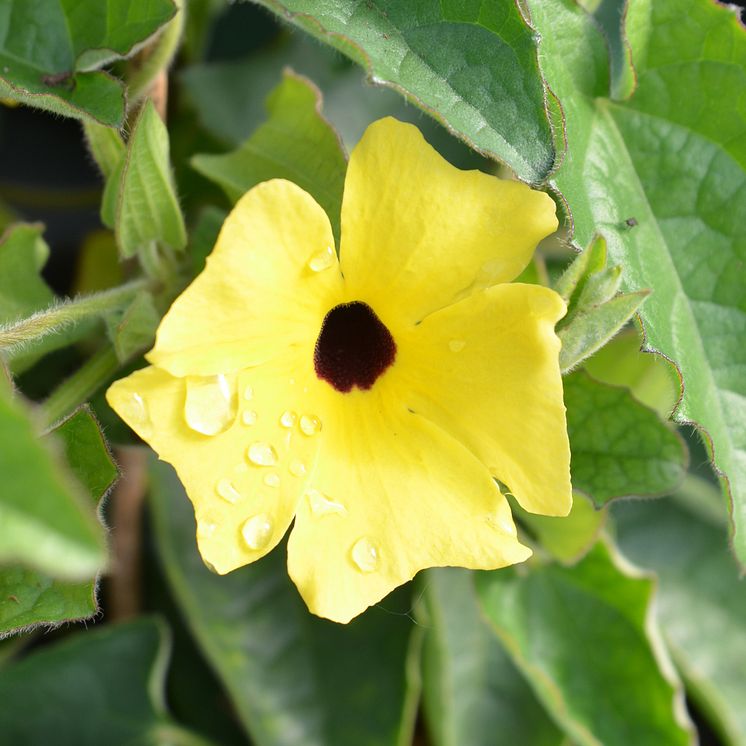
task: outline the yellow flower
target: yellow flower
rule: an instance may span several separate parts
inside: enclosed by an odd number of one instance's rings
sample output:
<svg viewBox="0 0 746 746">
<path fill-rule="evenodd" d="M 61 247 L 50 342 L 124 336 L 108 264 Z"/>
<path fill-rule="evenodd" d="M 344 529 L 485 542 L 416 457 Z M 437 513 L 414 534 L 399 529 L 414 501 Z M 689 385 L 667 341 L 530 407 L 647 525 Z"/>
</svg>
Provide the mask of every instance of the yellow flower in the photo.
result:
<svg viewBox="0 0 746 746">
<path fill-rule="evenodd" d="M 531 551 L 518 542 L 509 506 L 492 477 L 505 483 L 526 511 L 563 516 L 570 510 L 569 453 L 554 323 L 566 312 L 562 299 L 546 287 L 508 283 L 527 265 L 537 242 L 557 228 L 554 204 L 546 194 L 475 171 L 460 171 L 443 160 L 411 125 L 387 118 L 372 124 L 350 156 L 341 215 L 342 237 L 339 261 L 327 215 L 305 191 L 285 180 L 266 181 L 244 195 L 226 221 L 205 270 L 173 305 L 161 323 L 149 367 L 111 385 L 108 402 L 136 432 L 176 469 L 195 508 L 198 546 L 204 561 L 222 575 L 270 552 L 294 522 L 288 545 L 288 571 L 312 613 L 345 623 L 425 567 L 451 565 L 490 570 L 526 560 Z"/>
</svg>

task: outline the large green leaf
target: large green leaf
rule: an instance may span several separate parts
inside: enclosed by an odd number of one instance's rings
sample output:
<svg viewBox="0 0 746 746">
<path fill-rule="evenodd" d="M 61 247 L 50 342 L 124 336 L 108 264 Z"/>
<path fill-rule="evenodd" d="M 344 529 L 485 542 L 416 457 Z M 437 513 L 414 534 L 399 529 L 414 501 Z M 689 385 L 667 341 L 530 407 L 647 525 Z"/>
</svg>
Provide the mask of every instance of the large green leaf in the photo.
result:
<svg viewBox="0 0 746 746">
<path fill-rule="evenodd" d="M 179 204 L 169 158 L 169 140 L 167 130 L 151 101 L 147 99 L 134 125 L 120 173 L 116 168 L 108 180 L 119 179 L 116 207 L 115 224 L 117 242 L 123 257 L 131 257 L 151 243 L 161 243 L 179 251 L 186 246 L 186 231 L 183 217 Z"/>
<path fill-rule="evenodd" d="M 614 511 L 621 550 L 638 565 L 656 572 L 660 580 L 656 611 L 665 637 L 691 695 L 721 731 L 727 742 L 735 746 L 746 744 L 746 679 L 743 674 L 746 669 L 746 593 L 735 562 L 725 549 L 725 527 L 709 519 L 698 507 L 707 501 L 706 487 L 696 485 L 691 494 L 698 509 L 688 507 L 683 501 L 668 499 L 649 504 L 627 503 L 618 505 Z"/>
<path fill-rule="evenodd" d="M 477 603 L 472 571 L 455 568 L 439 568 L 427 571 L 419 580 L 422 584 L 422 621 L 425 631 L 423 654 L 423 704 L 428 729 L 434 746 L 515 746 L 519 744 L 534 746 L 559 746 L 565 737 L 553 723 L 483 617 Z"/>
<path fill-rule="evenodd" d="M 216 576 L 205 567 L 196 549 L 193 510 L 176 475 L 168 465 L 153 461 L 151 502 L 158 550 L 170 585 L 197 642 L 222 681 L 249 736 L 259 746 L 301 746 L 386 746 L 411 737 L 414 712 L 412 695 L 418 694 L 407 679 L 407 659 L 413 625 L 408 613 L 392 613 L 397 601 L 389 599 L 345 627 L 314 617 L 307 610 L 287 576 L 285 553 L 278 549 L 260 561 L 225 576 Z M 409 593 L 399 597 L 408 605 Z"/>
<path fill-rule="evenodd" d="M 500 639 L 549 712 L 575 742 L 583 746 L 651 746 L 689 744 L 693 738 L 683 712 L 683 699 L 670 664 L 651 629 L 650 608 L 653 586 L 650 580 L 634 577 L 623 571 L 604 543 L 599 543 L 580 563 L 571 568 L 554 565 L 538 566 L 527 571 L 504 570 L 478 574 L 477 587 L 483 608 Z"/>
<path fill-rule="evenodd" d="M 269 117 L 238 150 L 222 155 L 195 155 L 191 161 L 195 169 L 222 187 L 233 204 L 247 191 L 260 182 L 274 178 L 286 178 L 309 192 L 323 208 L 331 220 L 335 235 L 338 241 L 341 203 L 346 169 L 346 159 L 336 133 L 321 115 L 321 99 L 318 90 L 308 81 L 286 70 L 280 83 L 266 99 Z"/>
<path fill-rule="evenodd" d="M 41 624 L 52 624 L 91 617 L 97 612 L 96 579 L 80 583 L 62 581 L 31 569 L 16 566 L 0 568 L 0 636 Z M 87 407 L 82 407 L 53 431 L 53 435 L 63 446 L 68 466 L 89 495 L 92 505 L 96 505 L 106 493 L 117 477 L 118 471 L 111 457 L 98 424 Z"/>
<path fill-rule="evenodd" d="M 626 13 L 626 28 L 637 78 L 637 89 L 628 100 L 611 101 L 608 54 L 605 40 L 591 17 L 570 0 L 529 0 L 533 20 L 542 35 L 541 61 L 548 84 L 558 96 L 564 110 L 568 153 L 554 180 L 572 209 L 576 240 L 584 246 L 598 230 L 605 235 L 612 260 L 624 266 L 623 282 L 628 290 L 650 288 L 653 292 L 640 311 L 648 345 L 676 362 L 682 372 L 684 388 L 676 419 L 698 423 L 713 442 L 715 465 L 726 475 L 733 500 L 734 546 L 739 558 L 746 562 L 746 345 L 746 295 L 743 284 L 746 241 L 741 218 L 746 212 L 746 68 L 746 36 L 734 10 L 701 0 L 635 0 Z"/>
<path fill-rule="evenodd" d="M 106 73 L 95 69 L 117 58 L 128 56 L 138 44 L 143 43 L 175 14 L 173 0 L 26 0 L 5 0 L 0 18 L 0 97 L 10 98 L 60 114 L 118 127 L 123 124 L 125 109 L 123 84 Z"/>
<path fill-rule="evenodd" d="M 163 682 L 170 644 L 164 626 L 150 619 L 142 619 L 135 622 L 80 633 L 60 643 L 42 649 L 0 671 L 0 741 L 9 744 L 72 746 L 99 746 L 102 742 L 112 746 L 142 744 L 205 745 L 202 740 L 184 732 L 170 722 L 164 703 Z"/>
<path fill-rule="evenodd" d="M 545 94 L 538 71 L 535 38 L 514 2 L 490 3 L 424 0 L 408 3 L 386 0 L 258 0 L 259 2 L 364 65 L 372 81 L 399 90 L 477 150 L 509 164 L 523 180 L 539 183 L 550 171 L 556 158 L 545 106 Z"/>
<path fill-rule="evenodd" d="M 59 579 L 80 580 L 94 577 L 104 563 L 106 555 L 102 532 L 83 489 L 64 466 L 61 455 L 56 452 L 55 443 L 47 443 L 39 439 L 31 414 L 18 398 L 14 398 L 5 386 L 0 386 L 0 473 L 3 477 L 0 493 L 0 564 L 20 564 L 49 574 Z"/>
<path fill-rule="evenodd" d="M 564 392 L 571 449 L 571 468 L 573 487 L 586 493 L 599 507 L 615 497 L 632 496 L 655 496 L 672 492 L 683 478 L 687 463 L 687 453 L 682 439 L 660 419 L 659 415 L 634 399 L 628 389 L 609 385 L 595 380 L 582 371 L 564 377 Z"/>
</svg>

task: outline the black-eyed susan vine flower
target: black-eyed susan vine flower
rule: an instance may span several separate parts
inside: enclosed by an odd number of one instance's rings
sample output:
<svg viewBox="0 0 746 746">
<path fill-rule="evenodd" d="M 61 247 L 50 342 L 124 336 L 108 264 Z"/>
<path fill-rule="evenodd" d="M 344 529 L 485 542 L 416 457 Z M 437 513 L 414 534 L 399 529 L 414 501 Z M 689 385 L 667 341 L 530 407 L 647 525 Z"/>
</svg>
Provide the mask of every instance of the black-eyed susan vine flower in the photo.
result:
<svg viewBox="0 0 746 746">
<path fill-rule="evenodd" d="M 531 552 L 518 541 L 511 511 L 494 478 L 506 484 L 525 510 L 548 515 L 566 515 L 571 505 L 569 452 L 554 323 L 566 312 L 562 299 L 546 287 L 510 283 L 528 263 L 537 243 L 557 227 L 554 204 L 546 194 L 475 171 L 460 171 L 443 160 L 411 125 L 386 118 L 371 125 L 351 155 L 344 189 L 339 260 L 327 215 L 305 191 L 284 179 L 262 183 L 243 196 L 227 219 L 205 270 L 175 302 L 160 325 L 149 367 L 115 383 L 108 391 L 109 403 L 162 458 L 174 465 L 195 508 L 198 546 L 204 561 L 221 575 L 260 558 L 275 547 L 293 523 L 288 545 L 288 571 L 312 612 L 344 623 L 425 567 L 451 565 L 491 570 L 525 560 Z"/>
</svg>

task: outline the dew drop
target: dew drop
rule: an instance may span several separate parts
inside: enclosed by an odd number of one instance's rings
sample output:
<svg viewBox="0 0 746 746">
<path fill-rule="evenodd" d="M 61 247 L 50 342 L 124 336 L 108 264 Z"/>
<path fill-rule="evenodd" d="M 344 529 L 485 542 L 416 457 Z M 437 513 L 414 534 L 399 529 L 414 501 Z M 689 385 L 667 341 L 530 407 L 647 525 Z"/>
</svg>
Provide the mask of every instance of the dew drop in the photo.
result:
<svg viewBox="0 0 746 746">
<path fill-rule="evenodd" d="M 287 428 L 292 428 L 295 423 L 297 419 L 297 414 L 292 411 L 284 411 L 280 418 L 280 426 Z"/>
<path fill-rule="evenodd" d="M 310 508 L 313 514 L 319 517 L 334 514 L 338 514 L 343 515 L 347 513 L 345 506 L 338 502 L 329 499 L 323 493 L 316 489 L 309 489 L 306 493 Z"/>
<path fill-rule="evenodd" d="M 253 399 L 254 393 L 253 387 L 249 385 L 247 385 L 244 390 L 243 396 L 246 401 L 249 401 Z"/>
<path fill-rule="evenodd" d="M 226 478 L 221 478 L 216 485 L 216 491 L 219 496 L 228 502 L 233 504 L 240 500 L 241 495 L 230 480 Z"/>
<path fill-rule="evenodd" d="M 217 529 L 217 524 L 213 522 L 209 521 L 199 521 L 198 526 L 197 533 L 200 538 L 206 538 L 208 539 L 212 537 Z"/>
<path fill-rule="evenodd" d="M 234 420 L 236 412 L 236 405 L 227 380 L 224 374 L 205 378 L 187 378 L 184 411 L 185 419 L 190 428 L 199 433 L 212 436 L 220 433 L 227 429 Z"/>
<path fill-rule="evenodd" d="M 310 437 L 315 435 L 321 430 L 322 424 L 318 417 L 311 415 L 301 415 L 299 422 L 300 431 L 305 435 Z"/>
<path fill-rule="evenodd" d="M 278 459 L 277 453 L 272 445 L 262 441 L 257 441 L 249 446 L 247 453 L 249 461 L 253 464 L 259 466 L 272 466 L 276 464 Z"/>
<path fill-rule="evenodd" d="M 327 246 L 325 250 L 314 255 L 309 261 L 308 266 L 314 272 L 320 272 L 329 268 L 332 266 L 334 259 L 334 251 L 331 246 Z"/>
<path fill-rule="evenodd" d="M 364 573 L 370 573 L 376 570 L 378 566 L 379 556 L 377 548 L 371 542 L 367 537 L 362 537 L 352 546 L 351 554 L 353 561 L 360 571 Z"/>
<path fill-rule="evenodd" d="M 297 477 L 301 477 L 305 475 L 307 470 L 305 465 L 302 461 L 296 460 L 290 463 L 289 467 L 289 471 L 293 476 Z"/>
<path fill-rule="evenodd" d="M 150 424 L 150 417 L 145 403 L 141 395 L 137 393 L 133 393 L 127 405 L 126 411 L 124 412 L 125 418 L 136 427 L 142 427 Z"/>
<path fill-rule="evenodd" d="M 242 526 L 241 533 L 244 541 L 249 548 L 253 550 L 259 550 L 263 548 L 268 544 L 272 534 L 272 520 L 265 514 L 258 514 L 248 519 Z"/>
<path fill-rule="evenodd" d="M 274 473 L 268 473 L 264 478 L 264 483 L 268 486 L 274 488 L 278 487 L 280 483 L 280 478 L 278 474 Z"/>
<path fill-rule="evenodd" d="M 449 343 L 449 348 L 453 353 L 459 352 L 465 348 L 466 344 L 465 340 L 456 339 L 452 339 Z"/>
<path fill-rule="evenodd" d="M 245 425 L 250 426 L 254 425 L 257 421 L 258 417 L 257 412 L 253 410 L 245 410 L 242 414 L 242 421 Z"/>
</svg>

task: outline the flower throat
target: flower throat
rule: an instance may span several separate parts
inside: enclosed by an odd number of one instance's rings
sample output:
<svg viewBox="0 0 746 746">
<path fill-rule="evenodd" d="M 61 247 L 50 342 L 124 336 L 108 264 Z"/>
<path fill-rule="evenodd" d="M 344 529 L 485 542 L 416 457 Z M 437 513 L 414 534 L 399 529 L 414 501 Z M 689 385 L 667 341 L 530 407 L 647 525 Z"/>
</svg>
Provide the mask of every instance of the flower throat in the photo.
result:
<svg viewBox="0 0 746 746">
<path fill-rule="evenodd" d="M 363 390 L 369 390 L 377 380 L 394 361 L 397 349 L 392 335 L 370 306 L 360 301 L 336 305 L 326 314 L 314 349 L 314 365 L 317 376 L 326 381 L 338 391 L 346 393 L 357 387 Z"/>
</svg>

